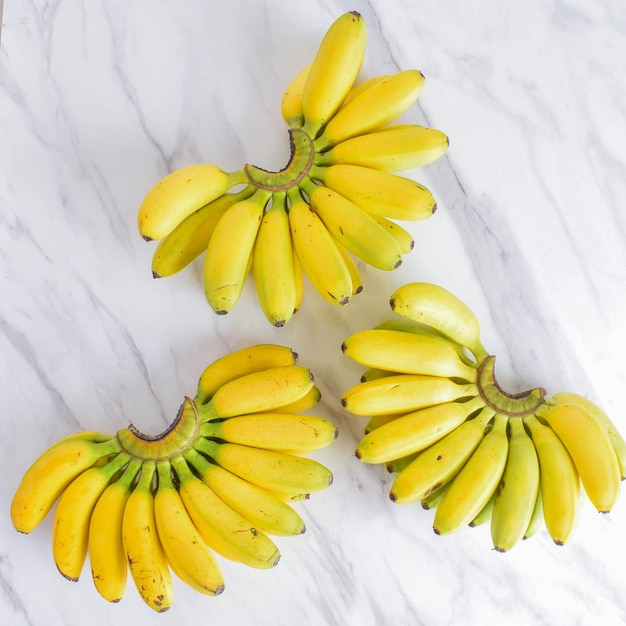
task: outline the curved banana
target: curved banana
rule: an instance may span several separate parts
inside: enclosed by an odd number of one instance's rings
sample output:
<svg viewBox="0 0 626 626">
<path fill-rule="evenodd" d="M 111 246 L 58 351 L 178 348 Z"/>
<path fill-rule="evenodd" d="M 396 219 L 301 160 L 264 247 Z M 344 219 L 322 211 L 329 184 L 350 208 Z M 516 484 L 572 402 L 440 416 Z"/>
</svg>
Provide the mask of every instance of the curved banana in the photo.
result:
<svg viewBox="0 0 626 626">
<path fill-rule="evenodd" d="M 436 534 L 441 535 L 453 532 L 469 524 L 489 502 L 501 479 L 508 455 L 507 417 L 501 414 L 495 414 L 493 428 L 484 437 L 472 455 L 454 478 L 436 511 L 433 523 L 433 529 Z"/>
<path fill-rule="evenodd" d="M 281 115 L 283 119 L 290 128 L 301 128 L 304 122 L 304 118 L 302 108 L 302 96 L 312 63 L 310 63 L 299 72 L 285 90 L 281 102 Z"/>
<path fill-rule="evenodd" d="M 309 70 L 302 94 L 302 110 L 304 118 L 304 130 L 314 139 L 322 127 L 329 121 L 339 108 L 352 87 L 363 62 L 366 42 L 366 33 L 365 20 L 355 10 L 344 14 L 334 21 L 324 36 Z"/>
<path fill-rule="evenodd" d="M 168 562 L 172 569 L 181 580 L 196 590 L 206 595 L 214 596 L 223 592 L 224 588 L 223 576 L 215 557 L 192 520 L 183 502 L 181 495 L 174 486 L 171 474 L 171 466 L 168 460 L 157 461 L 158 485 L 154 499 L 154 515 L 159 539 Z"/>
<path fill-rule="evenodd" d="M 389 78 L 389 75 L 378 75 L 380 76 L 375 76 L 365 80 L 365 81 L 355 83 L 344 99 L 341 106 L 339 110 L 340 110 L 344 107 L 357 96 L 362 93 L 366 90 L 372 87 L 386 79 Z"/>
<path fill-rule="evenodd" d="M 510 421 L 510 435 L 509 454 L 501 482 L 496 493 L 490 528 L 494 549 L 499 552 L 505 552 L 514 547 L 524 536 L 529 526 L 536 504 L 539 491 L 539 463 L 534 445 L 524 426 L 522 419 L 513 417 Z"/>
<path fill-rule="evenodd" d="M 382 216 L 376 215 L 372 215 L 377 222 L 387 230 L 398 243 L 400 250 L 403 255 L 412 251 L 415 243 L 412 234 L 400 225 Z"/>
<path fill-rule="evenodd" d="M 424 510 L 434 510 L 438 507 L 451 484 L 451 481 L 450 481 L 438 487 L 421 499 L 420 504 Z"/>
<path fill-rule="evenodd" d="M 360 271 L 355 258 L 346 248 L 346 247 L 335 239 L 335 242 L 339 251 L 342 256 L 351 278 L 352 291 L 351 292 L 353 296 L 362 292 L 363 288 L 363 283 Z"/>
<path fill-rule="evenodd" d="M 378 368 L 372 367 L 367 367 L 363 372 L 360 378 L 360 382 L 365 382 L 382 378 L 389 376 L 397 375 L 397 372 L 393 372 L 386 370 Z"/>
<path fill-rule="evenodd" d="M 233 351 L 213 361 L 205 368 L 200 376 L 194 401 L 198 404 L 204 404 L 209 401 L 221 386 L 241 376 L 280 366 L 294 365 L 297 361 L 298 356 L 290 347 L 274 344 L 258 344 Z"/>
<path fill-rule="evenodd" d="M 541 490 L 541 486 L 539 486 L 537 496 L 532 514 L 527 528 L 523 536 L 523 540 L 529 539 L 531 537 L 542 527 L 544 518 L 543 513 L 543 507 Z"/>
<path fill-rule="evenodd" d="M 96 464 L 99 460 L 119 452 L 121 448 L 116 438 L 105 441 L 91 441 L 87 439 L 71 438 L 51 446 L 35 461 L 26 472 L 13 497 L 10 513 L 12 522 L 17 531 L 24 533 L 30 533 L 45 517 L 64 490 L 80 473 Z"/>
<path fill-rule="evenodd" d="M 293 261 L 294 259 L 294 269 L 295 291 L 295 303 L 294 314 L 300 310 L 304 295 L 304 275 L 301 264 L 294 250 Z"/>
<path fill-rule="evenodd" d="M 232 310 L 240 296 L 250 268 L 254 246 L 266 204 L 272 192 L 259 188 L 250 198 L 237 202 L 226 211 L 216 225 L 208 245 L 205 258 L 203 279 L 205 295 L 213 310 L 219 315 L 226 314 Z"/>
<path fill-rule="evenodd" d="M 477 527 L 487 523 L 491 521 L 492 517 L 496 494 L 497 490 L 491 495 L 488 501 L 472 520 L 469 524 L 470 527 Z"/>
<path fill-rule="evenodd" d="M 287 404 L 275 407 L 272 411 L 283 413 L 299 413 L 307 410 L 318 404 L 321 398 L 321 391 L 317 386 L 313 385 L 301 398 Z"/>
<path fill-rule="evenodd" d="M 128 497 L 124 510 L 122 524 L 122 537 L 131 575 L 138 592 L 145 603 L 157 612 L 163 612 L 171 608 L 173 597 L 172 579 L 167 559 L 157 530 L 155 516 L 155 499 L 153 491 L 153 482 L 157 464 L 153 461 L 144 461 L 137 484 Z"/>
<path fill-rule="evenodd" d="M 416 459 L 419 453 L 414 453 L 388 462 L 385 467 L 388 473 L 393 474 L 398 474 L 407 467 L 410 463 Z"/>
<path fill-rule="evenodd" d="M 379 428 L 402 416 L 406 415 L 406 413 L 394 413 L 392 414 L 384 414 L 373 416 L 370 418 L 364 428 L 364 434 L 366 435 Z"/>
<path fill-rule="evenodd" d="M 214 165 L 208 164 L 195 164 L 174 171 L 163 178 L 152 187 L 143 200 L 138 211 L 138 226 L 140 234 L 148 241 L 161 239 L 174 230 L 177 225 L 189 215 L 222 195 L 235 185 L 246 181 L 242 170 L 235 172 L 226 172 Z"/>
<path fill-rule="evenodd" d="M 188 514 L 204 542 L 224 558 L 241 563 L 253 568 L 266 569 L 276 565 L 280 557 L 279 549 L 268 536 L 256 528 L 212 491 L 208 485 L 193 474 L 183 457 L 176 457 L 172 463 L 180 484 L 179 486 L 180 496 Z"/>
</svg>

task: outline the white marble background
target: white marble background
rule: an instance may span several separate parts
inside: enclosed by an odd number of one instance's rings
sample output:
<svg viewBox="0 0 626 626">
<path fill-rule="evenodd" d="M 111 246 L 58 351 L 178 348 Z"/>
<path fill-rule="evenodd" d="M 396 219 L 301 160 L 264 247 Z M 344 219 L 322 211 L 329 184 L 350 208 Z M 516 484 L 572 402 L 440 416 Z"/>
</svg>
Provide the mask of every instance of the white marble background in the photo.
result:
<svg viewBox="0 0 626 626">
<path fill-rule="evenodd" d="M 381 468 L 362 465 L 351 455 L 365 420 L 343 413 L 336 399 L 358 380 L 360 370 L 339 352 L 343 338 L 386 317 L 388 297 L 397 285 L 414 280 L 435 281 L 462 297 L 482 319 L 485 345 L 497 356 L 501 384 L 513 391 L 541 384 L 551 392 L 573 389 L 598 401 L 626 432 L 623 398 L 626 301 L 626 6 L 622 0 L 474 0 L 325 0 L 208 0 L 92 0 L 6 1 L 0 51 L 0 371 L 2 402 L 0 445 L 0 623 L 6 626 L 98 626 L 112 624 L 377 626 L 626 624 L 624 585 L 626 498 L 606 517 L 585 506 L 572 544 L 558 549 L 543 532 L 504 555 L 492 552 L 486 527 L 438 538 L 431 531 L 432 516 L 415 506 L 393 506 L 386 497 L 390 479 Z M 76 585 L 59 576 L 51 558 L 51 519 L 27 537 L 15 534 L 8 516 L 9 502 L 23 472 L 41 451 L 65 434 L 86 428 L 112 432 L 132 421 L 145 431 L 159 433 L 171 420 L 205 364 L 229 350 L 262 341 L 291 345 L 314 371 L 324 396 L 319 412 L 335 420 L 342 431 L 335 445 L 315 456 L 335 472 L 334 486 L 298 507 L 309 525 L 304 537 L 278 540 L 284 557 L 275 570 L 258 572 L 224 561 L 227 590 L 220 598 L 205 598 L 180 583 L 172 610 L 153 615 L 131 587 L 121 603 L 110 606 L 98 597 L 87 571 Z M 285 329 L 272 329 L 261 315 L 251 283 L 233 313 L 218 319 L 205 302 L 200 283 L 201 261 L 174 278 L 152 281 L 149 269 L 152 250 L 136 233 L 136 209 L 147 189 L 170 170 L 203 160 L 236 169 L 247 161 L 274 170 L 287 162 L 287 133 L 278 111 L 283 90 L 295 73 L 311 59 L 327 26 L 341 13 L 354 9 L 365 15 L 370 39 L 362 77 L 409 68 L 420 68 L 428 80 L 418 104 L 404 117 L 445 130 L 452 143 L 445 159 L 412 174 L 435 192 L 440 209 L 430 221 L 409 225 L 417 247 L 394 274 L 363 268 L 365 291 L 344 310 L 334 310 L 308 290 L 303 309 Z"/>
</svg>

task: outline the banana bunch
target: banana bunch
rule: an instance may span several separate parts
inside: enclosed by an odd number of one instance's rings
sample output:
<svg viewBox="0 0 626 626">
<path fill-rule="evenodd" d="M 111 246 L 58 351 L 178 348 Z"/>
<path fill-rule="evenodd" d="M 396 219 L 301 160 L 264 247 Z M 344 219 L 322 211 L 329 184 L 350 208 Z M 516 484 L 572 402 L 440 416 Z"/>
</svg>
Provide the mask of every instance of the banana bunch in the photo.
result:
<svg viewBox="0 0 626 626">
<path fill-rule="evenodd" d="M 217 556 L 261 570 L 275 566 L 281 554 L 271 536 L 294 536 L 305 532 L 305 523 L 292 504 L 332 484 L 332 472 L 306 455 L 335 441 L 338 429 L 325 418 L 299 413 L 316 405 L 321 396 L 309 369 L 296 364 L 297 355 L 288 347 L 265 343 L 233 352 L 214 361 L 202 373 L 194 399 L 186 397 L 172 425 L 158 437 L 147 436 L 131 425 L 113 435 L 90 431 L 79 432 L 62 439 L 43 453 L 26 472 L 12 500 L 11 519 L 17 531 L 28 534 L 41 523 L 55 504 L 52 538 L 53 559 L 60 573 L 69 580 L 78 581 L 89 553 L 92 578 L 98 593 L 109 602 L 118 602 L 125 593 L 129 573 L 145 603 L 159 613 L 171 607 L 173 598 L 173 574 L 201 593 L 212 596 L 224 591 L 224 582 Z"/>
<path fill-rule="evenodd" d="M 550 538 L 562 546 L 572 535 L 583 491 L 598 512 L 609 513 L 619 496 L 620 483 L 626 476 L 626 442 L 606 414 L 594 403 L 575 393 L 558 393 L 547 399 L 543 388 L 512 394 L 501 389 L 494 375 L 495 357 L 487 352 L 481 343 L 479 322 L 470 309 L 454 295 L 437 285 L 422 282 L 403 285 L 390 296 L 390 307 L 398 316 L 371 329 L 358 331 L 343 342 L 343 354 L 365 367 L 360 383 L 345 392 L 340 403 L 352 414 L 369 417 L 364 436 L 357 445 L 355 455 L 364 463 L 384 464 L 394 476 L 389 493 L 391 501 L 401 504 L 420 502 L 425 509 L 434 509 L 433 529 L 437 535 L 447 534 L 465 527 L 489 523 L 494 548 L 502 553 L 536 532 L 544 523 Z"/>
<path fill-rule="evenodd" d="M 281 103 L 281 115 L 289 127 L 291 158 L 284 169 L 274 173 L 249 164 L 231 173 L 210 164 L 195 164 L 170 173 L 149 190 L 138 210 L 138 229 L 145 240 L 160 240 L 153 253 L 152 270 L 154 278 L 176 274 L 204 252 L 203 284 L 206 299 L 216 314 L 228 314 L 237 303 L 248 275 L 252 274 L 261 308 L 268 321 L 277 328 L 286 324 L 302 303 L 305 274 L 321 297 L 334 305 L 345 306 L 363 287 L 357 260 L 388 272 L 397 268 L 414 244 L 411 233 L 395 221 L 424 220 L 433 214 L 437 205 L 430 191 L 414 181 L 393 173 L 432 163 L 446 152 L 449 138 L 441 131 L 412 124 L 391 124 L 418 99 L 425 77 L 416 69 L 356 82 L 365 56 L 366 30 L 362 16 L 348 11 L 329 27 L 312 62 L 288 85 Z"/>
</svg>

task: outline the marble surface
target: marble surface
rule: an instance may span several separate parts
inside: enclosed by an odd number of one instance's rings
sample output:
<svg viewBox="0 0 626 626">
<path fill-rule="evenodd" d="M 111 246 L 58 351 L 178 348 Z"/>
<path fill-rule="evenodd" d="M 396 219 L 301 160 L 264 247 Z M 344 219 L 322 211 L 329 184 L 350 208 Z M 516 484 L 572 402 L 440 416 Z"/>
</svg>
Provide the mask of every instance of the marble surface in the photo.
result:
<svg viewBox="0 0 626 626">
<path fill-rule="evenodd" d="M 599 402 L 626 431 L 623 395 L 626 379 L 621 359 L 626 351 L 626 154 L 626 9 L 622 0 L 523 2 L 440 0 L 211 1 L 113 0 L 93 2 L 38 0 L 5 3 L 0 54 L 0 377 L 2 384 L 0 447 L 0 622 L 7 626 L 100 626 L 111 624 L 320 625 L 626 625 L 624 586 L 626 499 L 605 517 L 584 505 L 576 534 L 567 547 L 555 547 L 544 532 L 505 555 L 492 551 L 486 527 L 439 538 L 431 532 L 432 515 L 417 506 L 393 506 L 387 496 L 390 480 L 382 468 L 363 465 L 352 454 L 365 420 L 344 413 L 337 403 L 340 393 L 357 382 L 361 370 L 340 353 L 343 338 L 388 316 L 387 298 L 398 285 L 414 280 L 435 281 L 463 298 L 480 316 L 486 348 L 498 356 L 499 381 L 512 392 L 541 384 L 550 391 L 575 390 Z M 87 570 L 75 585 L 58 575 L 51 556 L 51 518 L 27 537 L 16 534 L 7 511 L 20 476 L 41 451 L 64 435 L 81 429 L 116 430 L 131 422 L 154 435 L 170 423 L 184 395 L 193 392 L 202 367 L 229 350 L 265 341 L 291 345 L 316 375 L 324 396 L 318 410 L 341 428 L 337 443 L 314 456 L 334 470 L 334 486 L 297 507 L 309 526 L 303 537 L 278 540 L 283 556 L 275 570 L 255 571 L 223 561 L 227 590 L 219 598 L 206 598 L 177 583 L 173 609 L 162 615 L 152 614 L 131 586 L 121 603 L 110 606 L 97 595 Z M 136 233 L 136 209 L 147 189 L 169 171 L 201 160 L 236 169 L 246 162 L 277 170 L 288 160 L 287 132 L 278 110 L 283 90 L 298 70 L 309 62 L 330 22 L 347 10 L 360 10 L 368 24 L 368 45 L 362 78 L 417 67 L 427 78 L 420 100 L 403 118 L 442 129 L 451 138 L 449 153 L 435 164 L 407 173 L 432 189 L 440 208 L 431 220 L 409 225 L 417 246 L 397 271 L 388 273 L 362 267 L 365 291 L 341 311 L 328 306 L 307 287 L 303 309 L 284 329 L 274 329 L 264 321 L 250 283 L 232 314 L 217 318 L 208 307 L 200 285 L 201 260 L 174 278 L 153 281 L 149 270 L 153 248 Z"/>
</svg>

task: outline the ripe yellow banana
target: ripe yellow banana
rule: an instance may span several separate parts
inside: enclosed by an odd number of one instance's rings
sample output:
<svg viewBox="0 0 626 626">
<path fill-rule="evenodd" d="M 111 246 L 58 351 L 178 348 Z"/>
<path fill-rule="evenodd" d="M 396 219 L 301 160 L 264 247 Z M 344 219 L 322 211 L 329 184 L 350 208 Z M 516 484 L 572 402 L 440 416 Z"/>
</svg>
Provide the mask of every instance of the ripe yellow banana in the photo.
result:
<svg viewBox="0 0 626 626">
<path fill-rule="evenodd" d="M 477 527 L 487 523 L 491 521 L 496 496 L 496 492 L 494 492 L 487 503 L 484 506 L 473 519 L 469 524 L 470 527 Z"/>
<path fill-rule="evenodd" d="M 318 152 L 322 152 L 335 145 L 350 138 L 368 133 L 388 124 L 405 112 L 417 99 L 422 89 L 424 82 L 424 76 L 417 70 L 405 70 L 394 74 L 363 89 L 358 95 L 354 95 L 349 102 L 344 104 L 341 108 L 328 122 L 324 128 L 322 133 L 314 142 L 315 147 Z"/>
<path fill-rule="evenodd" d="M 237 302 L 240 296 L 251 265 L 253 249 L 266 204 L 270 196 L 270 192 L 260 188 L 249 198 L 236 203 L 229 208 L 218 222 L 208 245 L 205 258 L 203 279 L 205 295 L 213 310 L 219 315 L 229 313 Z"/>
<path fill-rule="evenodd" d="M 276 407 L 273 410 L 277 412 L 286 413 L 299 413 L 307 410 L 318 404 L 321 398 L 321 392 L 319 388 L 314 385 L 299 399 L 290 403 Z"/>
<path fill-rule="evenodd" d="M 453 532 L 469 524 L 489 501 L 500 482 L 508 454 L 507 417 L 501 414 L 495 414 L 493 428 L 484 437 L 469 459 L 454 478 L 436 511 L 433 526 L 435 533 L 441 535 Z"/>
<path fill-rule="evenodd" d="M 536 415 L 545 421 L 556 433 L 567 449 L 574 463 L 586 494 L 599 512 L 608 513 L 613 507 L 619 494 L 621 477 L 618 460 L 607 432 L 580 405 L 563 403 L 552 406 L 544 404 L 536 411 Z"/>
<path fill-rule="evenodd" d="M 415 125 L 399 125 L 397 128 L 393 126 L 366 134 L 353 137 L 337 144 L 325 152 L 316 154 L 314 163 L 319 166 L 329 166 L 345 163 L 367 167 L 388 172 L 396 172 L 421 167 L 433 162 L 443 156 L 448 149 L 449 141 L 447 136 L 439 130 Z"/>
<path fill-rule="evenodd" d="M 510 421 L 510 436 L 509 453 L 502 480 L 497 490 L 491 520 L 491 536 L 495 550 L 501 552 L 509 551 L 523 538 L 529 526 L 538 497 L 540 477 L 539 472 L 539 463 L 534 445 L 524 426 L 522 419 L 513 417 Z"/>
<path fill-rule="evenodd" d="M 280 557 L 279 549 L 269 537 L 257 529 L 213 492 L 207 484 L 195 476 L 191 471 L 183 457 L 176 457 L 172 462 L 180 483 L 179 488 L 181 498 L 189 517 L 203 541 L 224 558 L 241 563 L 253 568 L 266 569 L 276 565 Z"/>
<path fill-rule="evenodd" d="M 378 368 L 372 367 L 367 367 L 363 372 L 360 378 L 360 382 L 365 382 L 382 378 L 389 376 L 397 375 L 397 372 L 393 372 L 386 370 Z"/>
<path fill-rule="evenodd" d="M 418 410 L 392 420 L 388 423 L 377 428 L 361 439 L 357 446 L 355 454 L 357 458 L 366 463 L 385 463 L 425 449 L 441 439 L 461 424 L 473 413 L 484 407 L 484 401 L 479 396 L 465 402 L 449 402 Z"/>
<path fill-rule="evenodd" d="M 418 374 L 453 378 L 469 382 L 475 382 L 477 378 L 477 369 L 464 363 L 459 357 L 457 350 L 445 340 L 424 334 L 382 329 L 366 329 L 355 333 L 344 341 L 341 347 L 344 354 L 358 363 L 370 367 L 410 374 Z"/>
<path fill-rule="evenodd" d="M 184 219 L 166 236 L 160 240 L 154 251 L 152 261 L 152 273 L 154 278 L 171 276 L 185 268 L 201 254 L 206 251 L 209 242 L 217 223 L 226 210 L 238 201 L 246 199 L 253 193 L 254 188 L 249 185 L 237 193 L 226 193 L 215 200 L 196 210 Z"/>
<path fill-rule="evenodd" d="M 226 172 L 214 165 L 208 164 L 195 164 L 174 171 L 163 178 L 152 187 L 143 200 L 138 211 L 138 229 L 143 238 L 149 240 L 161 239 L 173 231 L 176 226 L 190 214 L 216 199 L 237 184 L 246 182 L 242 170 L 235 172 Z"/>
<path fill-rule="evenodd" d="M 109 602 L 119 602 L 125 593 L 127 583 L 128 563 L 122 537 L 122 525 L 124 508 L 132 489 L 132 485 L 141 467 L 141 460 L 132 457 L 119 479 L 111 483 L 104 491 L 94 507 L 89 524 L 88 552 L 93 582 L 100 595 Z"/>
<path fill-rule="evenodd" d="M 344 14 L 334 21 L 323 38 L 307 76 L 302 95 L 302 109 L 304 117 L 304 129 L 312 139 L 316 137 L 320 129 L 329 121 L 339 108 L 352 87 L 363 62 L 366 42 L 366 33 L 365 20 L 355 10 Z"/>
<path fill-rule="evenodd" d="M 92 467 L 86 470 L 73 480 L 64 491 L 59 500 L 54 517 L 52 538 L 53 558 L 60 573 L 69 580 L 76 581 L 80 577 L 87 554 L 90 520 L 93 509 L 97 501 L 115 474 L 129 461 L 129 457 L 124 453 L 119 453 L 116 457 L 101 467 Z"/>
<path fill-rule="evenodd" d="M 16 530 L 23 533 L 30 533 L 45 517 L 64 490 L 80 473 L 94 465 L 103 458 L 121 451 L 120 445 L 115 438 L 105 441 L 97 442 L 86 439 L 71 438 L 50 447 L 38 458 L 25 473 L 12 501 L 10 515 Z"/>
<path fill-rule="evenodd" d="M 424 510 L 434 510 L 438 507 L 451 484 L 451 480 L 443 485 L 437 488 L 420 500 L 421 505 Z"/>
<path fill-rule="evenodd" d="M 372 87 L 390 77 L 387 75 L 378 75 L 370 78 L 364 81 L 356 83 L 347 94 L 342 103 L 340 110 L 344 107 L 357 96 L 362 93 L 366 90 Z"/>
<path fill-rule="evenodd" d="M 523 536 L 523 540 L 529 539 L 531 537 L 542 527 L 544 519 L 541 489 L 541 485 L 539 487 L 536 500 L 529 524 Z"/>
<path fill-rule="evenodd" d="M 311 167 L 310 177 L 319 181 L 325 186 L 347 198 L 372 215 L 378 215 L 405 221 L 419 221 L 431 217 L 436 210 L 436 202 L 431 192 L 426 188 L 413 180 L 390 173 L 358 165 L 346 164 L 339 164 L 326 167 Z"/>
<path fill-rule="evenodd" d="M 375 430 L 389 423 L 402 416 L 406 415 L 406 413 L 395 413 L 391 414 L 385 414 L 372 416 L 368 421 L 364 428 L 364 434 L 366 435 Z"/>
<path fill-rule="evenodd" d="M 223 577 L 215 557 L 192 520 L 183 502 L 181 495 L 174 486 L 171 474 L 171 466 L 169 460 L 157 461 L 158 485 L 154 499 L 154 514 L 158 536 L 169 565 L 181 580 L 201 593 L 212 596 L 220 594 L 224 589 Z"/>
<path fill-rule="evenodd" d="M 356 295 L 362 292 L 363 288 L 363 283 L 360 271 L 355 258 L 342 244 L 335 239 L 335 242 L 343 258 L 350 275 L 352 287 L 352 296 Z"/>
<path fill-rule="evenodd" d="M 297 294 L 293 245 L 288 215 L 286 211 L 284 193 L 274 195 L 271 207 L 264 213 L 254 247 L 252 270 L 259 303 L 266 318 L 273 326 L 282 327 L 290 320 L 295 311 Z"/>
<path fill-rule="evenodd" d="M 412 234 L 400 225 L 382 216 L 376 215 L 372 215 L 377 222 L 387 230 L 398 243 L 400 250 L 403 255 L 412 251 L 414 247 L 414 240 Z"/>
<path fill-rule="evenodd" d="M 166 556 L 157 530 L 155 516 L 155 500 L 153 490 L 153 480 L 155 476 L 156 466 L 155 461 L 145 461 L 142 466 L 139 480 L 127 500 L 123 515 L 122 528 L 123 542 L 131 575 L 138 592 L 145 603 L 157 612 L 164 612 L 171 607 L 173 599 L 173 588 L 171 575 Z"/>
<path fill-rule="evenodd" d="M 464 422 L 454 430 L 437 442 L 421 452 L 417 456 L 407 467 L 401 470 L 395 478 L 390 489 L 390 499 L 399 504 L 406 504 L 422 501 L 432 493 L 439 490 L 455 477 L 471 456 L 485 436 L 485 431 L 494 414 L 494 410 L 484 407 L 477 416 Z"/>
<path fill-rule="evenodd" d="M 402 262 L 402 254 L 396 240 L 369 214 L 351 201 L 329 188 L 314 183 L 308 179 L 301 182 L 301 186 L 309 198 L 311 205 L 333 236 L 353 254 L 367 263 L 379 269 L 390 271 L 398 268 Z"/>
<path fill-rule="evenodd" d="M 397 474 L 404 470 L 412 461 L 416 459 L 419 453 L 415 453 L 390 461 L 385 466 L 388 473 L 393 474 Z"/>
<path fill-rule="evenodd" d="M 289 347 L 275 344 L 258 344 L 233 351 L 211 362 L 203 371 L 199 378 L 197 391 L 194 400 L 197 404 L 204 404 L 210 400 L 218 389 L 224 384 L 242 376 L 274 367 L 293 365 L 297 362 L 298 355 Z"/>
<path fill-rule="evenodd" d="M 299 72 L 285 90 L 281 103 L 281 116 L 290 128 L 301 128 L 304 122 L 304 116 L 302 110 L 302 96 L 304 88 L 312 63 L 310 63 Z"/>
<path fill-rule="evenodd" d="M 304 276 L 301 264 L 294 250 L 293 261 L 294 259 L 294 268 L 295 290 L 295 302 L 294 315 L 301 307 L 302 302 L 304 295 Z"/>
<path fill-rule="evenodd" d="M 580 497 L 580 481 L 576 467 L 567 449 L 553 430 L 548 426 L 543 425 L 533 414 L 524 418 L 524 422 L 528 428 L 537 452 L 540 469 L 540 485 L 544 520 L 548 533 L 557 545 L 564 545 L 570 537 L 576 521 Z"/>
</svg>

